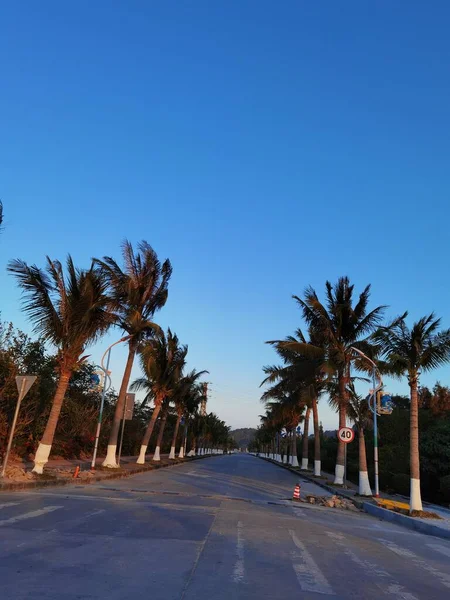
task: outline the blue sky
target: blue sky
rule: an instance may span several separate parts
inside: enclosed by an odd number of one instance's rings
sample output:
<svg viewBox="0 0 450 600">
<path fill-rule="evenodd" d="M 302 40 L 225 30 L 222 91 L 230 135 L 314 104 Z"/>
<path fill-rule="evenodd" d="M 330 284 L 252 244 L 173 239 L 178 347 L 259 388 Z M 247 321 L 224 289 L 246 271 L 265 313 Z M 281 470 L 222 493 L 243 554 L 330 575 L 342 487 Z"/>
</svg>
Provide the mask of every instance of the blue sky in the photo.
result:
<svg viewBox="0 0 450 600">
<path fill-rule="evenodd" d="M 448 262 L 450 131 L 450 42 L 448 31 L 450 8 L 447 2 L 324 2 L 240 0 L 150 2 L 146 1 L 44 2 L 2 3 L 0 25 L 0 191 L 6 218 L 0 241 L 0 281 L 2 318 L 30 330 L 20 310 L 18 289 L 4 270 L 8 259 L 19 257 L 42 266 L 46 254 L 61 259 L 70 251 L 79 265 L 87 265 L 91 256 L 118 255 L 121 239 L 148 240 L 162 258 L 170 257 L 174 268 L 169 301 L 156 320 L 171 327 L 189 347 L 190 366 L 209 370 L 212 394 L 209 406 L 234 426 L 255 426 L 263 409 L 259 402 L 262 365 L 276 360 L 265 340 L 284 337 L 302 323 L 292 297 L 311 283 L 321 294 L 325 283 L 347 273 L 359 290 L 372 282 L 374 304 L 389 304 L 392 317 L 408 308 L 412 319 L 434 310 L 450 326 Z M 118 349 L 111 362 L 117 387 L 126 354 Z M 423 378 L 423 383 L 450 382 L 448 367 Z M 326 428 L 336 427 L 336 417 L 323 403 L 321 416 Z M 95 360 L 117 335 L 115 331 L 91 351 Z M 408 391 L 405 382 L 391 384 L 392 391 Z"/>
</svg>

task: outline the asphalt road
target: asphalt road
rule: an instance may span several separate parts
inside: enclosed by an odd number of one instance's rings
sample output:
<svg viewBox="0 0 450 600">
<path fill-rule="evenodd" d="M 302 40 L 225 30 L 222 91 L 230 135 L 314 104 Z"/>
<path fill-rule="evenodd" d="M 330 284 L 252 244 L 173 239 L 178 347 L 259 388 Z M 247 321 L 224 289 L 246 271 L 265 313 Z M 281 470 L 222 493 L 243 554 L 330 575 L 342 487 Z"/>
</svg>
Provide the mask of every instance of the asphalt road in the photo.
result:
<svg viewBox="0 0 450 600">
<path fill-rule="evenodd" d="M 113 600 L 156 600 L 323 599 L 328 596 L 338 599 L 442 600 L 450 598 L 450 543 L 387 524 L 366 515 L 316 507 L 294 505 L 289 501 L 298 478 L 294 474 L 247 454 L 215 457 L 107 483 L 0 495 L 0 598 L 52 600 L 98 599 Z M 302 493 L 326 493 L 306 481 L 302 486 Z"/>
</svg>

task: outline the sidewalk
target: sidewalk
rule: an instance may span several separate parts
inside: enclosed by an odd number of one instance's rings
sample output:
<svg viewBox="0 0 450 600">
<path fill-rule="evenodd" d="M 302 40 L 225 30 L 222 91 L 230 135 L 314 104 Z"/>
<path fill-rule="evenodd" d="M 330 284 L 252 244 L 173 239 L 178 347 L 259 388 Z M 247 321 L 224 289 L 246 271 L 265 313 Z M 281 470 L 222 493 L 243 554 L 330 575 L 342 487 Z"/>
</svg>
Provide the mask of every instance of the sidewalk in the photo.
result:
<svg viewBox="0 0 450 600">
<path fill-rule="evenodd" d="M 307 471 L 285 465 L 271 459 L 260 457 L 289 470 L 295 473 L 299 473 L 305 479 L 327 490 L 332 494 L 344 497 L 349 499 L 359 508 L 372 515 L 377 517 L 423 533 L 446 539 L 450 539 L 450 509 L 437 505 L 423 502 L 424 511 L 436 513 L 441 519 L 434 519 L 418 517 L 412 517 L 384 508 L 377 503 L 377 499 L 371 497 L 367 498 L 358 495 L 358 486 L 351 482 L 347 481 L 345 487 L 333 485 L 333 476 L 322 471 L 322 478 L 315 477 L 311 471 Z M 396 495 L 391 495 L 381 492 L 380 499 L 390 500 L 396 502 L 404 502 L 408 503 L 408 499 L 402 496 Z"/>
</svg>

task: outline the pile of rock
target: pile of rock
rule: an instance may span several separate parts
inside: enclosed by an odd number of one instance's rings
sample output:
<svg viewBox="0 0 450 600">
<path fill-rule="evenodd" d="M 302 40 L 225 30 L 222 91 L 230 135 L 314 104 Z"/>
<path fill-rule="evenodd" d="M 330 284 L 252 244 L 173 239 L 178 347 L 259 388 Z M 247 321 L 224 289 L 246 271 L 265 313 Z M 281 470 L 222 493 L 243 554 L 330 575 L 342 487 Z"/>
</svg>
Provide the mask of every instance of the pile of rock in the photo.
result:
<svg viewBox="0 0 450 600">
<path fill-rule="evenodd" d="M 12 465 L 7 467 L 5 475 L 5 478 L 11 481 L 21 481 L 34 479 L 34 476 L 31 471 L 29 472 L 25 471 L 22 467 Z"/>
<path fill-rule="evenodd" d="M 310 504 L 315 504 L 326 507 L 331 508 L 338 508 L 346 510 L 358 511 L 357 507 L 349 500 L 335 495 L 331 496 L 322 496 L 306 495 L 306 502 Z"/>
<path fill-rule="evenodd" d="M 54 475 L 59 478 L 65 479 L 69 479 L 74 477 L 75 468 L 71 467 L 72 468 L 62 468 L 52 469 L 51 472 Z M 83 480 L 89 479 L 95 476 L 90 470 L 80 470 L 76 479 L 85 479 Z"/>
<path fill-rule="evenodd" d="M 84 471 L 80 471 L 79 475 L 78 476 L 79 479 L 89 479 L 93 477 L 95 477 L 95 473 L 92 472 L 88 470 Z"/>
</svg>

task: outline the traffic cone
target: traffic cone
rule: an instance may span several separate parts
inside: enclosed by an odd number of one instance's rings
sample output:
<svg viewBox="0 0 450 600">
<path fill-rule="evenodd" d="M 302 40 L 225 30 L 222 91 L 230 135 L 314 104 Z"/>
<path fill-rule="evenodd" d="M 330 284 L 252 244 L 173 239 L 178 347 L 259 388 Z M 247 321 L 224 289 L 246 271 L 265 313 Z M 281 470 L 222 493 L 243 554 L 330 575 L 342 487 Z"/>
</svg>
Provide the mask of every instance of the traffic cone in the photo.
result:
<svg viewBox="0 0 450 600">
<path fill-rule="evenodd" d="M 293 497 L 293 500 L 300 500 L 300 491 L 301 487 L 299 483 L 295 486 Z"/>
<path fill-rule="evenodd" d="M 78 466 L 76 466 L 73 476 L 73 478 L 78 478 L 79 473 L 80 471 L 80 467 Z"/>
</svg>

